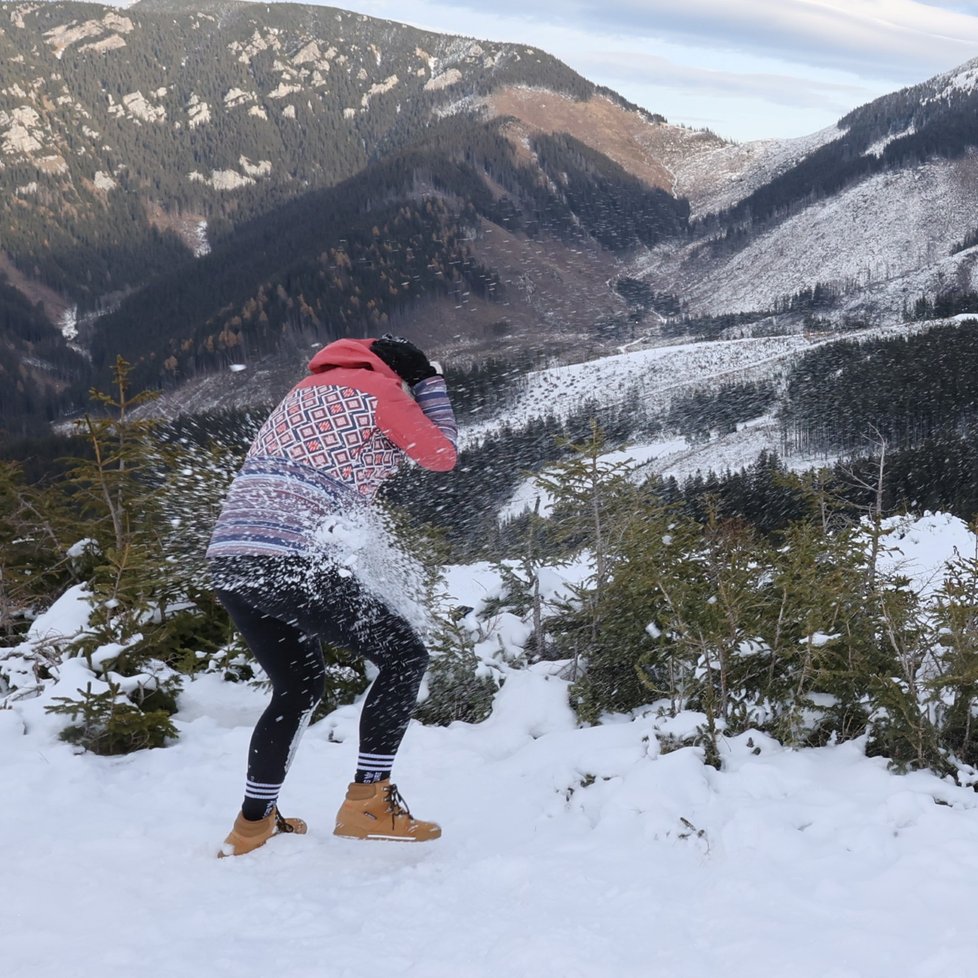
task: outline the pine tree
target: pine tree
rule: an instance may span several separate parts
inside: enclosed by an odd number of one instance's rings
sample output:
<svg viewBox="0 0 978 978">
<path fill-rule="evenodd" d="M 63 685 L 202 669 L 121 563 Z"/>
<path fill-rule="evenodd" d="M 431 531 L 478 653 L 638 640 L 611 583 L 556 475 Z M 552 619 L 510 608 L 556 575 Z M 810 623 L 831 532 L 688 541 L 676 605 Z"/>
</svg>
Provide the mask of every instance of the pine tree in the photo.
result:
<svg viewBox="0 0 978 978">
<path fill-rule="evenodd" d="M 668 699 L 674 711 L 685 709 L 694 697 L 695 668 L 682 654 L 677 639 L 683 627 L 683 613 L 699 586 L 688 556 L 694 552 L 702 534 L 698 525 L 673 507 L 662 502 L 649 492 L 636 507 L 621 540 L 611 576 L 599 596 L 583 594 L 577 607 L 587 613 L 579 623 L 574 616 L 583 614 L 575 610 L 562 622 L 554 622 L 560 630 L 559 640 L 583 652 L 585 671 L 571 691 L 579 715 L 586 721 L 595 723 L 604 712 L 626 712 L 653 700 Z"/>
<path fill-rule="evenodd" d="M 935 634 L 935 658 L 933 674 L 927 682 L 936 721 L 940 729 L 941 743 L 957 762 L 974 766 L 978 765 L 978 739 L 975 720 L 975 710 L 978 705 L 978 552 L 967 555 L 957 554 L 947 567 L 944 582 L 934 598 L 933 627 Z M 978 532 L 978 520 L 972 524 L 972 532 Z"/>
<path fill-rule="evenodd" d="M 16 462 L 0 461 L 0 632 L 8 638 L 23 629 L 36 609 L 47 605 L 70 584 L 84 579 L 88 557 L 86 546 L 80 539 L 77 518 L 59 486 L 30 485 L 25 480 L 22 466 Z"/>
<path fill-rule="evenodd" d="M 144 618 L 151 613 L 163 614 L 176 597 L 177 586 L 165 560 L 161 534 L 160 495 L 158 491 L 166 462 L 160 459 L 153 436 L 159 422 L 135 418 L 131 412 L 154 396 L 150 391 L 132 396 L 129 389 L 130 365 L 119 356 L 113 372 L 115 394 L 92 390 L 91 397 L 104 410 L 98 414 L 87 413 L 80 425 L 93 454 L 78 459 L 67 475 L 72 495 L 97 544 L 101 556 L 92 578 L 96 608 L 95 622 L 100 628 L 96 637 L 128 640 L 139 631 Z"/>
<path fill-rule="evenodd" d="M 524 514 L 520 521 L 522 532 L 517 558 L 513 560 L 499 560 L 494 564 L 502 583 L 502 595 L 486 604 L 482 617 L 487 617 L 499 610 L 506 609 L 517 615 L 530 617 L 531 632 L 524 647 L 530 662 L 550 658 L 549 642 L 544 619 L 545 606 L 541 591 L 541 573 L 547 559 L 545 539 L 548 523 L 540 514 L 540 495 L 537 495 L 532 512 Z"/>
<path fill-rule="evenodd" d="M 771 600 L 765 631 L 771 648 L 770 672 L 763 691 L 770 710 L 770 728 L 781 741 L 791 744 L 821 743 L 832 737 L 844 740 L 863 733 L 867 720 L 865 673 L 874 666 L 875 629 L 862 596 L 867 565 L 864 541 L 849 526 L 830 530 L 822 524 L 820 506 L 818 519 L 796 523 L 787 530 L 781 545 L 775 550 L 767 587 Z"/>
<path fill-rule="evenodd" d="M 205 600 L 189 583 L 186 564 L 175 558 L 173 525 L 165 510 L 168 476 L 185 468 L 178 448 L 161 437 L 158 423 L 134 417 L 133 411 L 151 395 L 129 395 L 129 365 L 121 357 L 116 362 L 114 394 L 92 391 L 93 400 L 102 410 L 88 414 L 78 426 L 86 435 L 88 452 L 77 455 L 64 482 L 42 501 L 49 524 L 70 508 L 73 521 L 60 530 L 61 537 L 81 541 L 66 550 L 73 572 L 86 583 L 92 607 L 88 629 L 59 654 L 85 656 L 94 679 L 106 687 L 79 693 L 82 699 L 64 698 L 51 712 L 86 718 L 81 743 L 93 750 L 120 750 L 164 742 L 174 734 L 168 718 L 176 709 L 177 669 L 189 673 L 207 663 L 207 655 L 226 639 L 227 624 L 223 614 L 214 614 L 213 596 Z M 193 524 L 193 511 L 183 514 Z"/>
<path fill-rule="evenodd" d="M 599 649 L 599 637 L 604 624 L 603 599 L 631 522 L 640 518 L 640 492 L 628 476 L 634 466 L 629 462 L 608 462 L 603 457 L 607 450 L 603 433 L 592 419 L 589 439 L 578 444 L 562 443 L 572 450 L 571 457 L 558 462 L 536 480 L 551 497 L 553 508 L 550 524 L 552 544 L 568 553 L 584 553 L 592 569 L 585 581 L 570 590 L 570 596 L 559 609 L 559 620 L 555 624 L 557 646 L 562 655 L 587 664 Z"/>
</svg>

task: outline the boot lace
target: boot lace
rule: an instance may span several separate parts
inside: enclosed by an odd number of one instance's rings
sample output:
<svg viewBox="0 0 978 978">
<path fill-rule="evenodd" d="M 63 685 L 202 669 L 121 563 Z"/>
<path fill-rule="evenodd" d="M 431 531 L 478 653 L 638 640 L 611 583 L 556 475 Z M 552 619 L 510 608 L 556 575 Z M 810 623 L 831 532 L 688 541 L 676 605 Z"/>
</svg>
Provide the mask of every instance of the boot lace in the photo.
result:
<svg viewBox="0 0 978 978">
<path fill-rule="evenodd" d="M 397 788 L 396 785 L 388 784 L 384 789 L 388 813 L 395 817 L 399 815 L 404 815 L 410 818 L 412 817 L 407 805 Z"/>
<path fill-rule="evenodd" d="M 275 811 L 275 824 L 279 832 L 284 833 L 293 833 L 295 830 L 295 826 L 287 821 L 276 808 Z"/>
</svg>

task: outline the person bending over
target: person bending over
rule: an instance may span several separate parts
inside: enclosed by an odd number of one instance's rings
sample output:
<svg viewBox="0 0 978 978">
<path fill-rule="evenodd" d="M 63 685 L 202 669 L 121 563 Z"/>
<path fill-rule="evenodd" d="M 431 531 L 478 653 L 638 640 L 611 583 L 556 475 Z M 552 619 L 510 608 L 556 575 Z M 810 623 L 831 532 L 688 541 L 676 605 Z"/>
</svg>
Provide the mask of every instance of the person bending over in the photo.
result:
<svg viewBox="0 0 978 978">
<path fill-rule="evenodd" d="M 279 814 L 277 799 L 301 736 L 324 691 L 325 668 L 320 639 L 372 661 L 378 672 L 361 709 L 357 770 L 336 818 L 335 835 L 351 838 L 426 841 L 441 836 L 438 824 L 414 818 L 390 779 L 393 763 L 411 716 L 429 655 L 417 632 L 421 617 L 410 582 L 410 559 L 395 548 L 370 506 L 378 489 L 408 457 L 434 471 L 451 471 L 457 460 L 457 428 L 444 379 L 422 351 L 404 339 L 388 335 L 377 339 L 342 339 L 325 346 L 309 362 L 309 374 L 289 392 L 260 428 L 226 497 L 206 553 L 217 596 L 271 682 L 272 698 L 256 725 L 250 742 L 244 800 L 220 855 L 239 855 L 252 851 L 280 832 L 306 832 L 305 822 Z"/>
</svg>

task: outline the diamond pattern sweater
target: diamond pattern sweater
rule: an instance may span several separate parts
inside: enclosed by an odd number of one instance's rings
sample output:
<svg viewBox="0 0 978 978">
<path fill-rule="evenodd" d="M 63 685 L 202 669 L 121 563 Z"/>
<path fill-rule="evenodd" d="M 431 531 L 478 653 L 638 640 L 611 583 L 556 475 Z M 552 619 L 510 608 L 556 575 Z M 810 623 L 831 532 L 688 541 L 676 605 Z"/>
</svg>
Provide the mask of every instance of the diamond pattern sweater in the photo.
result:
<svg viewBox="0 0 978 978">
<path fill-rule="evenodd" d="M 370 340 L 344 339 L 328 345 L 310 361 L 311 374 L 294 387 L 269 416 L 254 439 L 242 467 L 232 483 L 206 552 L 209 559 L 238 556 L 310 553 L 318 549 L 316 534 L 332 515 L 365 505 L 408 457 L 427 468 L 442 472 L 451 469 L 456 461 L 457 428 L 443 378 L 437 375 L 420 382 L 408 393 L 397 375 L 369 349 Z"/>
</svg>

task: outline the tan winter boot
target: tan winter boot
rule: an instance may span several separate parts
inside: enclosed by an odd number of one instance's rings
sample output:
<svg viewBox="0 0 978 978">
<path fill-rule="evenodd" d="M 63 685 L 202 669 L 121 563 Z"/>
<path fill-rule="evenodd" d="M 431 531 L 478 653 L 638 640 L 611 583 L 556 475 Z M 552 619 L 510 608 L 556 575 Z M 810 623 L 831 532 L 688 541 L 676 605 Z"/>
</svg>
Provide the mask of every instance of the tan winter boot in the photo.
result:
<svg viewBox="0 0 978 978">
<path fill-rule="evenodd" d="M 440 838 L 441 827 L 435 823 L 413 818 L 395 785 L 386 780 L 370 784 L 353 783 L 349 785 L 346 798 L 337 815 L 334 835 L 352 839 L 421 842 Z"/>
<path fill-rule="evenodd" d="M 306 834 L 307 826 L 303 820 L 296 818 L 283 818 L 276 807 L 267 817 L 257 821 L 248 820 L 239 812 L 233 827 L 217 856 L 222 857 L 246 854 L 261 846 L 272 836 L 282 833 Z"/>
</svg>

